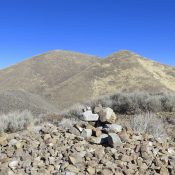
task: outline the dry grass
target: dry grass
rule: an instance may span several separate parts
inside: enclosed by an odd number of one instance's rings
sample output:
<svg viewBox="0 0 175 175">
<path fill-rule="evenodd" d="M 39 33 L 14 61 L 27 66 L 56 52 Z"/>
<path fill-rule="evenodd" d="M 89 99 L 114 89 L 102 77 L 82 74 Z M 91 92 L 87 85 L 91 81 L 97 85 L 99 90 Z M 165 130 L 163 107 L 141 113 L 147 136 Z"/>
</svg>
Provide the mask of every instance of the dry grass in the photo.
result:
<svg viewBox="0 0 175 175">
<path fill-rule="evenodd" d="M 14 132 L 22 130 L 28 128 L 26 127 L 30 125 L 30 124 L 34 122 L 34 118 L 32 114 L 30 114 L 32 113 L 28 111 L 25 111 L 21 112 L 13 112 L 6 114 L 1 115 L 0 118 L 1 119 L 0 126 L 0 132 Z"/>
<path fill-rule="evenodd" d="M 156 115 L 149 113 L 145 113 L 147 114 L 143 114 L 135 115 L 131 120 L 130 125 L 133 130 L 134 131 L 138 133 L 147 133 L 152 135 L 157 138 L 160 137 L 165 137 L 166 135 L 166 133 L 164 125 L 161 119 L 157 118 Z"/>
</svg>

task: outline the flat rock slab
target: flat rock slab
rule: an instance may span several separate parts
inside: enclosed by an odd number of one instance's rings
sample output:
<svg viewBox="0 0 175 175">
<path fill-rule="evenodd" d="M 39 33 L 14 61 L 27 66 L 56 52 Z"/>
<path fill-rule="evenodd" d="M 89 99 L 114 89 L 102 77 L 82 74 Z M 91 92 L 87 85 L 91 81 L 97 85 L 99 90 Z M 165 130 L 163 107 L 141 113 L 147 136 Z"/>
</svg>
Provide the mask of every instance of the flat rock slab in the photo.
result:
<svg viewBox="0 0 175 175">
<path fill-rule="evenodd" d="M 80 118 L 81 120 L 89 122 L 90 121 L 98 121 L 99 117 L 99 115 L 97 114 L 93 114 L 91 110 L 89 110 L 84 112 L 83 112 L 81 117 Z"/>
</svg>

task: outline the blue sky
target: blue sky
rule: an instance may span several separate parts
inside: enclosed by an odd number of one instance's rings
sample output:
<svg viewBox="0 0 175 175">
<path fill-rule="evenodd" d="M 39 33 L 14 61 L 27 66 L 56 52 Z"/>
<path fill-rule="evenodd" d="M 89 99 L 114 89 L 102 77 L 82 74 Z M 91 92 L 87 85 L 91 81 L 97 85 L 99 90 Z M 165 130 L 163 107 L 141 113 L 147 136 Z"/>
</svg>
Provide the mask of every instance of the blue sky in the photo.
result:
<svg viewBox="0 0 175 175">
<path fill-rule="evenodd" d="M 104 57 L 113 52 L 124 49 L 133 51 L 147 57 L 163 63 L 175 66 L 175 0 L 0 0 L 0 68 L 3 68 L 35 55 L 51 50 L 57 49 L 77 51 Z"/>
</svg>

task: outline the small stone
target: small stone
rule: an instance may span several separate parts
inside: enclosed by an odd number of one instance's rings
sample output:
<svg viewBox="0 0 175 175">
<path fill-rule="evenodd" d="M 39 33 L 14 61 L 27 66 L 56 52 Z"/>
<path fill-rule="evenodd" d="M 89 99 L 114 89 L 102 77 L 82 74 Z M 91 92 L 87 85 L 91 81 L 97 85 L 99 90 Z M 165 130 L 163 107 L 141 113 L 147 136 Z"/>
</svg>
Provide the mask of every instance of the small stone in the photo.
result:
<svg viewBox="0 0 175 175">
<path fill-rule="evenodd" d="M 94 128 L 93 131 L 93 135 L 95 135 L 97 137 L 101 136 L 102 132 L 99 128 Z"/>
<path fill-rule="evenodd" d="M 122 144 L 122 143 L 119 136 L 118 135 L 114 133 L 110 133 L 108 137 L 108 143 L 109 145 L 114 147 L 119 146 L 123 145 Z"/>
<path fill-rule="evenodd" d="M 169 175 L 168 169 L 165 167 L 161 167 L 160 174 L 161 175 Z"/>
<path fill-rule="evenodd" d="M 2 135 L 0 132 L 0 145 L 4 146 L 7 142 L 8 134 L 3 133 Z"/>
<path fill-rule="evenodd" d="M 49 161 L 50 165 L 54 165 L 55 163 L 55 158 L 53 157 L 49 157 Z"/>
<path fill-rule="evenodd" d="M 69 164 L 68 162 L 64 162 L 61 166 L 62 172 L 67 166 L 68 168 Z"/>
<path fill-rule="evenodd" d="M 71 172 L 67 172 L 66 170 L 65 175 L 76 175 L 76 173 Z"/>
<path fill-rule="evenodd" d="M 13 140 L 10 140 L 8 144 L 9 146 L 13 146 L 17 144 L 15 143 L 19 142 L 15 139 L 11 139 Z"/>
<path fill-rule="evenodd" d="M 9 167 L 13 170 L 15 170 L 17 168 L 18 164 L 19 161 L 15 160 L 13 160 L 13 161 L 9 163 Z"/>
<path fill-rule="evenodd" d="M 56 170 L 59 171 L 61 166 L 60 164 L 56 164 L 54 165 Z"/>
<path fill-rule="evenodd" d="M 121 160 L 124 162 L 130 162 L 132 159 L 132 157 L 127 155 L 123 155 Z"/>
<path fill-rule="evenodd" d="M 83 129 L 82 133 L 81 134 L 82 137 L 87 138 L 91 137 L 92 135 L 92 129 Z"/>
<path fill-rule="evenodd" d="M 81 162 L 82 162 L 82 157 L 77 155 L 76 156 L 72 157 L 74 156 L 69 156 L 69 159 L 70 163 L 75 164 Z"/>
<path fill-rule="evenodd" d="M 113 175 L 113 172 L 109 169 L 104 169 L 101 171 L 101 175 Z"/>
<path fill-rule="evenodd" d="M 93 136 L 89 138 L 89 142 L 91 143 L 100 144 L 104 144 L 108 142 L 108 135 L 107 134 L 103 134 L 98 137 L 93 137 Z"/>
<path fill-rule="evenodd" d="M 23 168 L 26 168 L 31 166 L 31 160 L 27 160 L 23 162 L 22 165 Z"/>
<path fill-rule="evenodd" d="M 95 173 L 95 168 L 94 168 L 90 166 L 88 166 L 87 171 L 90 175 L 94 175 Z"/>
<path fill-rule="evenodd" d="M 80 132 L 84 131 L 83 130 L 83 128 L 77 124 L 76 123 L 75 128 Z"/>
<path fill-rule="evenodd" d="M 170 147 L 169 149 L 168 147 L 168 153 L 175 156 L 175 148 L 174 147 Z"/>
<path fill-rule="evenodd" d="M 51 135 L 49 134 L 45 134 L 44 137 L 44 141 L 45 141 L 51 138 Z"/>
<path fill-rule="evenodd" d="M 74 173 L 78 173 L 79 171 L 79 169 L 73 165 L 69 165 L 66 167 L 66 171 L 67 170 Z"/>
</svg>

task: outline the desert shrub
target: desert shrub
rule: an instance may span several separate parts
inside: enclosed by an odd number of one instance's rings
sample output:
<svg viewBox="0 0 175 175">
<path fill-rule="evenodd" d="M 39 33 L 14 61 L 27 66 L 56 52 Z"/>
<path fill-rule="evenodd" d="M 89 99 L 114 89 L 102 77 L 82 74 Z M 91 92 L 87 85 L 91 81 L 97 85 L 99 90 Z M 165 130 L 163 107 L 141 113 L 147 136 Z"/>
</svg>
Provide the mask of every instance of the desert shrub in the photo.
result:
<svg viewBox="0 0 175 175">
<path fill-rule="evenodd" d="M 161 101 L 162 106 L 162 110 L 166 112 L 174 112 L 175 110 L 175 96 L 171 94 L 164 94 L 164 96 L 162 96 Z"/>
<path fill-rule="evenodd" d="M 139 92 L 127 93 L 121 92 L 123 93 L 114 93 L 116 94 L 102 96 L 96 99 L 90 101 L 84 102 L 84 103 L 80 105 L 80 104 L 75 105 L 65 110 L 58 115 L 63 116 L 67 118 L 71 117 L 78 118 L 82 113 L 83 109 L 87 108 L 85 107 L 89 105 L 92 109 L 92 110 L 99 104 L 100 104 L 104 107 L 111 107 L 114 111 L 115 112 L 121 114 L 131 114 L 131 115 L 149 112 L 154 112 L 152 113 L 161 112 L 175 112 L 175 94 L 173 93 L 155 93 Z"/>
<path fill-rule="evenodd" d="M 26 110 L 22 112 L 13 112 L 6 114 L 1 115 L 0 118 L 1 119 L 0 126 L 0 132 L 14 132 L 25 129 L 27 126 L 31 124 L 34 120 L 33 116 L 32 116 L 31 112 L 30 112 Z"/>
<path fill-rule="evenodd" d="M 87 106 L 89 106 L 93 109 L 100 104 L 104 107 L 112 107 L 113 102 L 110 97 L 111 96 L 102 96 L 98 98 L 87 102 L 85 102 L 86 107 Z"/>
<path fill-rule="evenodd" d="M 147 113 L 143 114 L 135 115 L 132 119 L 131 117 L 130 125 L 133 130 L 134 131 L 138 133 L 147 133 L 153 135 L 155 137 L 162 137 L 166 136 L 166 132 L 164 126 L 164 125 L 161 119 L 157 118 L 155 114 L 150 113 Z"/>
<path fill-rule="evenodd" d="M 157 112 L 162 111 L 162 110 L 161 95 L 155 95 L 157 96 L 152 95 L 154 96 L 149 95 L 145 100 L 146 107 L 146 111 L 153 112 Z"/>
<path fill-rule="evenodd" d="M 175 94 L 173 93 L 156 93 L 154 94 L 142 92 L 137 92 L 133 93 L 119 93 L 111 95 L 110 98 L 112 104 L 111 106 L 115 112 L 123 114 L 137 114 L 143 112 L 159 112 L 163 111 L 167 112 L 171 112 L 175 111 Z"/>
<path fill-rule="evenodd" d="M 65 129 L 70 129 L 78 122 L 76 118 L 63 118 L 59 123 L 58 121 L 58 126 L 59 126 Z"/>
</svg>

